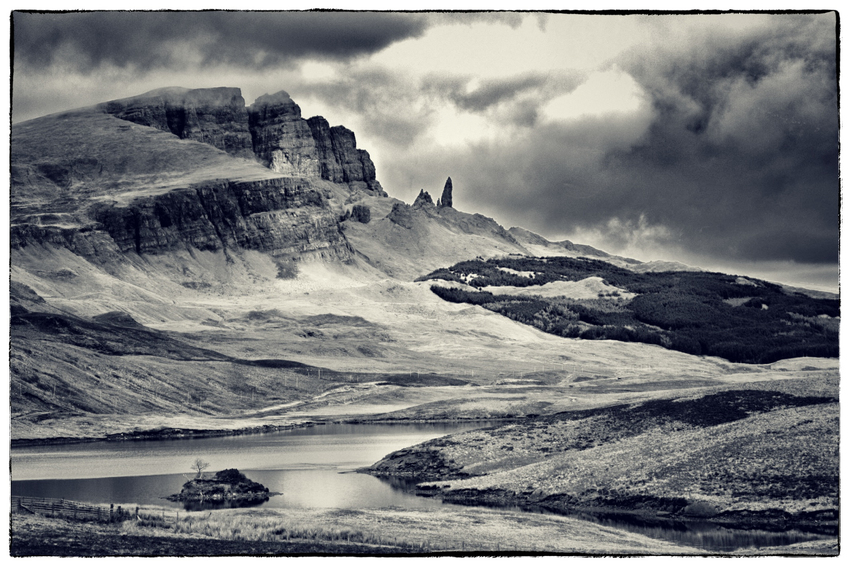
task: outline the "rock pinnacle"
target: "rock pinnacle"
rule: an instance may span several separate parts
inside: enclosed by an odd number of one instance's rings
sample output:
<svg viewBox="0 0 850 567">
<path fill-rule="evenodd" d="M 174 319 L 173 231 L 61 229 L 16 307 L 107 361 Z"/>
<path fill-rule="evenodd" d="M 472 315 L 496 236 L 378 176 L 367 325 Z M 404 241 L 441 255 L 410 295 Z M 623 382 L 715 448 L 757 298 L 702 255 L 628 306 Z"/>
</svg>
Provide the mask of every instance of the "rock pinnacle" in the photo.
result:
<svg viewBox="0 0 850 567">
<path fill-rule="evenodd" d="M 453 203 L 452 196 L 452 182 L 451 177 L 448 177 L 443 190 L 442 195 L 439 201 L 439 207 L 447 207 L 451 208 Z"/>
</svg>

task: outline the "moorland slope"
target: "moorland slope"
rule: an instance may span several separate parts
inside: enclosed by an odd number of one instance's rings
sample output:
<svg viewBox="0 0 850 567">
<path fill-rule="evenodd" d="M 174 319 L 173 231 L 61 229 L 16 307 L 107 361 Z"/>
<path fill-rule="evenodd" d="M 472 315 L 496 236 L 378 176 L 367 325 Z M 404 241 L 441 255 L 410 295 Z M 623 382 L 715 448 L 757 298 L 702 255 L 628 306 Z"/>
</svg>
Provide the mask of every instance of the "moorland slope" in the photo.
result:
<svg viewBox="0 0 850 567">
<path fill-rule="evenodd" d="M 431 281 L 414 281 L 432 271 L 475 258 L 545 255 L 598 260 L 636 274 L 671 268 L 613 256 L 573 242 L 554 243 L 523 229 L 506 230 L 494 220 L 422 198 L 409 205 L 385 195 L 353 133 L 341 127 L 325 128 L 321 116 L 304 120 L 297 105 L 284 93 L 268 96 L 246 107 L 237 89 L 169 89 L 12 125 L 10 389 L 14 440 L 87 437 L 161 429 L 232 429 L 289 424 L 317 417 L 402 419 L 514 417 L 608 404 L 725 383 L 774 379 L 799 371 L 810 377 L 836 374 L 836 360 L 804 358 L 754 365 L 672 351 L 659 345 L 567 338 L 498 314 L 487 305 L 445 302 L 430 291 Z M 541 293 L 560 302 L 602 301 L 641 295 L 612 280 L 610 268 Z"/>
<path fill-rule="evenodd" d="M 837 299 L 664 263 L 643 263 L 570 242 L 553 242 L 521 228 L 506 230 L 493 219 L 456 210 L 446 186 L 438 206 L 424 193 L 411 205 L 385 195 L 366 151 L 357 148 L 353 132 L 317 117 L 302 119 L 298 106 L 283 91 L 246 106 L 238 89 L 169 89 L 12 125 L 10 264 L 10 395 L 12 444 L 224 434 L 289 427 L 317 420 L 379 421 L 505 419 L 505 426 L 439 440 L 386 457 L 371 472 L 421 478 L 423 490 L 455 502 L 529 506 L 549 510 L 636 510 L 647 516 L 693 517 L 780 529 L 807 526 L 833 533 L 837 511 Z M 613 532 L 626 552 L 691 552 L 605 528 L 581 527 L 564 543 L 550 534 L 578 521 L 469 511 L 453 524 L 439 518 L 418 519 L 417 530 L 450 534 L 461 524 L 486 524 L 473 535 L 492 549 L 504 542 L 492 528 L 493 520 L 510 532 L 531 522 L 546 535 L 533 549 L 595 554 Z M 739 357 L 710 334 L 747 339 L 766 352 Z"/>
</svg>

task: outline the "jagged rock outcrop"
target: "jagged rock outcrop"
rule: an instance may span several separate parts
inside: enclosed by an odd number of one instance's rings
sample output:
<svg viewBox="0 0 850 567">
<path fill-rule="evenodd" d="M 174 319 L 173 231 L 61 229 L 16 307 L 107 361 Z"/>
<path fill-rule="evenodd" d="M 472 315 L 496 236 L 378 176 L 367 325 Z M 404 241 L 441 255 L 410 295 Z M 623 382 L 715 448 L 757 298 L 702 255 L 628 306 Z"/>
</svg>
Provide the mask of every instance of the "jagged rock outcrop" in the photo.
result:
<svg viewBox="0 0 850 567">
<path fill-rule="evenodd" d="M 452 208 L 453 203 L 452 192 L 452 182 L 451 177 L 448 177 L 443 190 L 441 197 L 438 201 L 437 206 L 443 208 L 441 207 L 445 207 Z"/>
<path fill-rule="evenodd" d="M 154 254 L 189 245 L 200 250 L 215 250 L 241 248 L 263 251 L 276 255 L 297 255 L 309 252 L 316 252 L 346 260 L 350 258 L 350 249 L 341 232 L 335 215 L 326 207 L 322 195 L 304 179 L 283 177 L 251 182 L 220 181 L 203 183 L 184 189 L 134 200 L 129 206 L 101 205 L 93 207 L 91 213 L 109 235 L 122 253 Z"/>
<path fill-rule="evenodd" d="M 209 89 L 166 88 L 154 91 L 135 97 L 107 102 L 98 106 L 100 110 L 124 120 L 170 132 L 181 138 L 210 144 L 232 155 L 256 159 L 272 170 L 285 175 L 321 178 L 336 183 L 347 184 L 352 191 L 364 191 L 374 195 L 387 196 L 376 178 L 375 167 L 367 151 L 357 148 L 354 132 L 342 126 L 331 127 L 323 117 L 302 118 L 300 108 L 285 91 L 261 96 L 247 108 L 239 88 L 222 87 Z"/>
<path fill-rule="evenodd" d="M 413 207 L 400 202 L 394 204 L 391 211 L 386 218 L 393 223 L 407 229 L 413 229 L 415 224 L 413 212 L 414 211 Z"/>
<path fill-rule="evenodd" d="M 342 126 L 330 127 L 328 122 L 320 115 L 307 120 L 315 143 L 320 162 L 320 174 L 321 178 L 337 183 L 347 183 L 351 189 L 366 191 L 382 196 L 386 195 L 376 177 L 375 167 L 367 151 L 356 148 L 356 140 L 353 132 Z"/>
<path fill-rule="evenodd" d="M 368 224 L 371 219 L 371 210 L 368 206 L 359 204 L 354 206 L 350 212 L 349 217 L 354 220 L 363 224 Z"/>
<path fill-rule="evenodd" d="M 367 151 L 356 148 L 356 140 L 353 132 L 342 126 L 335 126 L 330 129 L 333 151 L 337 161 L 343 169 L 344 181 L 355 188 L 370 191 L 383 192 L 375 177 L 375 167 Z"/>
<path fill-rule="evenodd" d="M 346 176 L 341 163 L 338 160 L 334 150 L 334 146 L 330 126 L 326 119 L 320 116 L 309 118 L 306 122 L 311 132 L 312 139 L 319 158 L 319 174 L 321 178 L 337 183 L 345 183 Z"/>
<path fill-rule="evenodd" d="M 311 129 L 306 120 L 302 119 L 300 108 L 284 90 L 272 95 L 267 94 L 257 99 L 253 105 L 248 109 L 249 125 L 253 142 L 254 152 L 263 164 L 276 172 L 288 175 L 322 177 L 318 150 Z"/>
<path fill-rule="evenodd" d="M 210 144 L 233 155 L 244 157 L 253 157 L 253 143 L 248 127 L 248 114 L 239 88 L 222 87 L 220 88 L 198 89 L 168 88 L 149 92 L 136 97 L 108 102 L 100 105 L 101 110 L 124 120 L 170 132 L 181 138 Z"/>
<path fill-rule="evenodd" d="M 367 151 L 356 148 L 356 140 L 353 132 L 342 126 L 331 127 L 323 117 L 317 116 L 304 121 L 300 108 L 284 90 L 275 94 L 262 96 L 248 109 L 249 119 L 255 154 L 267 167 L 279 173 L 321 178 L 336 183 L 346 183 L 353 190 L 367 191 L 374 194 L 386 196 L 376 177 L 375 168 Z"/>
<path fill-rule="evenodd" d="M 433 201 L 429 193 L 424 191 L 424 189 L 421 189 L 419 194 L 414 201 L 413 206 L 416 207 L 421 207 L 425 205 L 434 205 Z"/>
</svg>

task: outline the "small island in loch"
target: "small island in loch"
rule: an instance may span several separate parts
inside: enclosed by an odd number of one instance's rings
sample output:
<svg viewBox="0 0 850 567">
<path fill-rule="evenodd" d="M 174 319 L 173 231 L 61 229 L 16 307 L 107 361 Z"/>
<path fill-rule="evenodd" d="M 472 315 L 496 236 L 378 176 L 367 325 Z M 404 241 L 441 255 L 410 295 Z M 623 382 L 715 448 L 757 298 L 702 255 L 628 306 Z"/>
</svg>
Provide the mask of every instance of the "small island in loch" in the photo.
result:
<svg viewBox="0 0 850 567">
<path fill-rule="evenodd" d="M 269 501 L 270 496 L 277 495 L 261 484 L 252 481 L 236 469 L 227 469 L 218 472 L 210 478 L 197 477 L 185 483 L 182 488 L 181 492 L 167 497 L 170 501 L 190 503 L 227 503 L 236 507 L 256 505 Z"/>
</svg>

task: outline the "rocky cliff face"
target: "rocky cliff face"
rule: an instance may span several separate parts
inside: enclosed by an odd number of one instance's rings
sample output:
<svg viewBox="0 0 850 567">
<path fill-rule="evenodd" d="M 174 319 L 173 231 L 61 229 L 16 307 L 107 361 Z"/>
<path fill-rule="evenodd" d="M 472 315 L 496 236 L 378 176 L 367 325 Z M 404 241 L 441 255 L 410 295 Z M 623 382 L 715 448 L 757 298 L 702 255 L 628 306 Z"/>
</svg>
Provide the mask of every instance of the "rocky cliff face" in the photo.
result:
<svg viewBox="0 0 850 567">
<path fill-rule="evenodd" d="M 155 196 L 136 199 L 128 208 L 105 205 L 93 209 L 91 214 L 115 242 L 120 251 L 142 254 L 158 253 L 189 245 L 200 250 L 247 249 L 267 252 L 275 256 L 297 256 L 304 253 L 317 252 L 343 259 L 350 259 L 350 250 L 338 226 L 337 217 L 327 207 L 322 195 L 303 179 L 283 177 L 261 181 L 247 182 L 222 181 L 205 183 Z"/>
<path fill-rule="evenodd" d="M 170 132 L 181 138 L 206 143 L 237 156 L 253 157 L 253 145 L 248 126 L 248 115 L 240 89 L 223 87 L 207 89 L 162 89 L 131 98 L 108 102 L 100 105 L 101 110 L 124 120 Z"/>
<path fill-rule="evenodd" d="M 107 102 L 97 107 L 102 111 L 124 120 L 170 132 L 181 139 L 207 143 L 234 156 L 254 158 L 276 173 L 305 177 L 314 177 L 348 185 L 352 189 L 382 196 L 386 194 L 375 176 L 375 166 L 367 151 L 359 149 L 353 132 L 343 126 L 330 126 L 324 118 L 316 116 L 307 120 L 301 117 L 301 109 L 285 91 L 261 96 L 248 108 L 239 88 L 222 87 L 213 89 L 191 89 L 171 88 L 157 90 L 135 97 Z"/>
<path fill-rule="evenodd" d="M 279 173 L 317 177 L 336 183 L 345 183 L 353 190 L 365 191 L 382 196 L 386 195 L 376 177 L 375 167 L 367 151 L 356 148 L 356 140 L 353 132 L 342 126 L 331 127 L 323 117 L 317 116 L 305 121 L 301 116 L 301 109 L 284 90 L 273 95 L 263 95 L 248 110 L 255 153 L 264 165 Z"/>
<path fill-rule="evenodd" d="M 274 171 L 283 174 L 316 177 L 322 177 L 319 156 L 312 130 L 306 120 L 302 119 L 300 108 L 284 91 L 272 95 L 265 95 L 256 100 L 248 111 L 249 123 L 255 153 L 262 163 Z"/>
<path fill-rule="evenodd" d="M 137 198 L 127 206 L 111 204 L 96 204 L 87 212 L 95 223 L 81 229 L 65 229 L 53 226 L 17 225 L 11 228 L 10 243 L 12 248 L 21 248 L 33 244 L 50 244 L 66 248 L 81 256 L 92 259 L 112 260 L 124 253 L 158 254 L 190 246 L 199 250 L 247 249 L 267 252 L 274 256 L 297 257 L 306 254 L 314 254 L 346 261 L 351 259 L 351 249 L 340 230 L 337 216 L 327 205 L 323 196 L 304 179 L 284 177 L 252 182 L 212 181 L 154 196 Z"/>
<path fill-rule="evenodd" d="M 354 133 L 343 126 L 331 127 L 323 117 L 317 116 L 306 120 L 302 118 L 300 108 L 285 91 L 259 97 L 251 107 L 246 107 L 240 89 L 223 87 L 210 89 L 191 89 L 171 88 L 154 91 L 135 97 L 108 102 L 97 107 L 102 111 L 124 120 L 170 132 L 181 138 L 210 144 L 234 156 L 255 158 L 273 171 L 285 175 L 320 178 L 336 183 L 346 184 L 352 189 L 382 196 L 386 195 L 376 177 L 375 167 L 367 151 L 357 148 Z"/>
<path fill-rule="evenodd" d="M 47 117 L 13 128 L 11 247 L 22 248 L 35 243 L 63 247 L 87 258 L 113 261 L 128 253 L 156 254 L 187 247 L 208 251 L 246 249 L 293 257 L 306 254 L 349 260 L 353 254 L 339 226 L 339 205 L 327 201 L 342 195 L 386 196 L 375 177 L 375 168 L 367 152 L 357 148 L 354 133 L 342 126 L 330 127 L 325 118 L 302 119 L 300 109 L 285 91 L 261 97 L 248 108 L 238 88 L 195 89 L 169 88 L 76 111 L 60 118 Z M 131 125 L 127 122 L 163 131 L 157 132 Z M 332 189 L 318 179 L 339 185 Z M 251 159 L 236 161 L 227 155 Z"/>
</svg>

